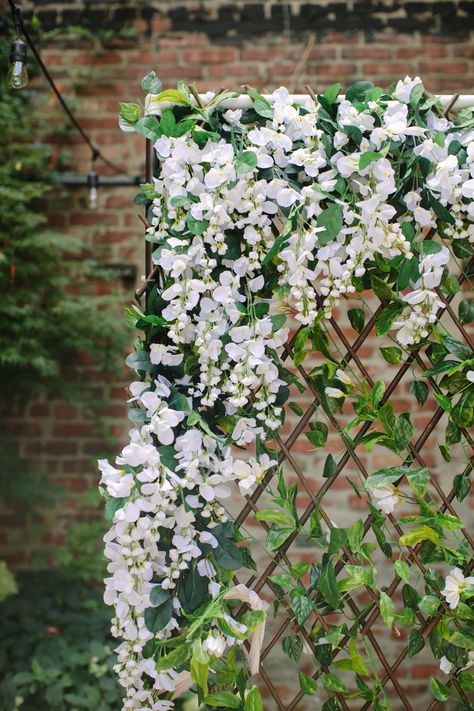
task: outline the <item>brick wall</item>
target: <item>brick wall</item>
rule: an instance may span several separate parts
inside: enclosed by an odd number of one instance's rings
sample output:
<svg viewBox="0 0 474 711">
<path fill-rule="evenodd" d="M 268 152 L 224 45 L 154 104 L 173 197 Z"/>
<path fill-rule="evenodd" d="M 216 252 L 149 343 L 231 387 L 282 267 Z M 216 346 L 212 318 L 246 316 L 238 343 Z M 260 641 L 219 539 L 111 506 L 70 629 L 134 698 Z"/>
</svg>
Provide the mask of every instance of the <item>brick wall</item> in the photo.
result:
<svg viewBox="0 0 474 711">
<path fill-rule="evenodd" d="M 41 41 L 43 57 L 67 96 L 74 97 L 74 106 L 80 121 L 105 154 L 134 174 L 144 171 L 144 147 L 139 139 L 119 132 L 116 119 L 118 101 L 132 101 L 141 96 L 140 79 L 153 68 L 167 86 L 179 79 L 196 83 L 201 91 L 249 83 L 267 91 L 282 84 L 300 92 L 307 83 L 317 91 L 338 80 L 346 85 L 365 76 L 384 86 L 406 74 L 421 75 L 430 91 L 474 93 L 473 2 L 302 2 L 189 2 L 103 2 L 38 0 L 24 3 L 26 18 L 34 11 L 44 30 L 78 23 L 97 32 L 99 39 L 85 39 L 73 34 Z M 88 416 L 86 409 L 77 404 L 41 401 L 32 403 L 27 412 L 7 423 L 8 431 L 19 441 L 21 454 L 68 489 L 71 497 L 55 509 L 45 541 L 26 542 L 21 522 L 11 510 L 1 511 L 0 556 L 18 568 L 28 564 L 34 552 L 45 543 L 60 545 L 66 529 L 77 518 L 76 497 L 97 483 L 95 459 L 110 452 L 111 446 L 96 421 Z M 87 205 L 87 189 L 75 188 L 50 199 L 50 222 L 67 235 L 79 236 L 90 254 L 104 263 L 134 263 L 142 275 L 142 232 L 137 208 L 130 203 L 136 189 L 103 187 L 99 189 L 98 209 L 92 212 Z M 32 84 L 39 90 L 33 110 L 49 112 L 52 146 L 70 150 L 63 167 L 82 172 L 89 170 L 90 154 L 74 133 L 60 131 L 66 122 L 40 75 Z M 117 449 L 128 431 L 125 402 L 126 372 L 119 382 L 110 381 L 93 364 L 85 362 L 80 365 L 95 394 L 106 402 L 103 414 L 109 419 Z M 341 526 L 348 522 L 341 511 L 357 516 L 360 503 L 344 478 L 333 490 L 329 513 Z M 422 679 L 435 670 L 421 660 L 411 667 L 408 688 L 415 693 L 427 685 Z M 320 471 L 321 462 L 316 455 L 309 458 L 304 445 L 296 456 L 306 463 L 305 470 Z M 375 373 L 374 349 L 370 343 L 361 353 Z M 410 407 L 405 384 L 398 395 L 398 409 Z M 434 455 L 437 438 L 433 436 L 430 457 L 441 473 L 446 469 Z M 419 425 L 430 416 L 432 401 L 415 417 Z M 371 459 L 366 465 L 377 468 L 381 463 Z M 108 167 L 100 165 L 101 174 L 110 174 Z M 83 509 L 80 517 L 97 515 Z M 309 554 L 302 546 L 301 557 Z"/>
</svg>

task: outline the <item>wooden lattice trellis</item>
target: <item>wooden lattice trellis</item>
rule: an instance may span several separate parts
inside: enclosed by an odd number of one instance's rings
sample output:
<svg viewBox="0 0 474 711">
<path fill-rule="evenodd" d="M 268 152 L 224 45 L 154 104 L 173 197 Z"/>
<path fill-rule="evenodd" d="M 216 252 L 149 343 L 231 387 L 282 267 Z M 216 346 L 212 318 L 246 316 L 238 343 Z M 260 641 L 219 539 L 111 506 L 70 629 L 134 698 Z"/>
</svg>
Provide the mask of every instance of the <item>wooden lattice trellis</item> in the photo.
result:
<svg viewBox="0 0 474 711">
<path fill-rule="evenodd" d="M 275 441 L 279 451 L 279 463 L 289 467 L 310 501 L 299 515 L 299 526 L 305 525 L 316 508 L 330 531 L 334 525 L 325 508 L 325 498 L 350 465 L 366 480 L 370 473 L 357 447 L 372 425 L 371 421 L 361 424 L 355 436 L 348 437 L 336 416 L 325 413 L 333 430 L 338 435 L 343 452 L 333 474 L 315 489 L 294 452 L 295 445 L 314 415 L 321 408 L 321 400 L 307 369 L 301 365 L 296 369 L 313 397 L 288 436 L 277 435 Z M 324 631 L 328 626 L 324 615 L 315 607 L 303 628 L 298 626 L 285 596 L 270 579 L 280 562 L 291 565 L 291 551 L 299 533 L 295 530 L 262 569 L 246 580 L 235 578 L 236 583 L 242 582 L 259 594 L 269 590 L 270 597 L 278 595 L 285 613 L 279 616 L 277 629 L 265 640 L 260 659 L 261 684 L 278 709 L 288 711 L 305 708 L 304 703 L 309 699 L 309 708 L 316 708 L 314 700 L 299 691 L 290 699 L 284 698 L 268 664 L 268 659 L 277 642 L 289 631 L 297 632 L 312 651 L 316 653 L 316 644 L 310 633 L 310 625 L 317 625 Z M 392 661 L 377 637 L 376 624 L 380 617 L 380 598 L 369 586 L 365 586 L 366 602 L 361 610 L 358 594 L 345 596 L 345 602 L 356 620 L 360 635 L 364 638 L 380 664 L 380 684 L 392 688 L 388 695 L 395 699 L 396 708 L 419 711 L 420 704 L 411 700 L 400 673 L 409 653 L 406 643 Z M 369 320 L 353 340 L 334 315 L 328 322 L 330 330 L 345 351 L 340 362 L 341 369 L 350 364 L 357 369 L 371 388 L 375 384 L 368 366 L 359 352 L 373 334 L 377 317 L 385 306 L 380 299 Z M 416 462 L 421 467 L 428 466 L 426 459 L 427 448 L 444 413 L 442 406 L 436 406 L 425 426 L 416 433 L 408 448 L 409 453 L 403 463 L 409 465 Z M 423 343 L 400 362 L 383 395 L 382 404 L 394 396 L 412 367 L 418 367 L 425 371 L 431 364 Z M 461 340 L 473 349 L 472 337 L 456 314 L 451 303 L 455 296 L 448 297 L 436 288 L 437 295 L 445 306 L 437 312 L 436 323 L 448 318 Z M 258 512 L 261 499 L 276 470 L 271 468 L 251 495 L 246 496 L 246 503 L 236 518 L 237 525 L 242 526 Z M 455 516 L 455 489 L 445 492 L 435 476 L 430 483 L 441 510 Z M 443 601 L 438 612 L 432 616 L 416 611 L 420 634 L 426 640 L 448 606 Z M 336 690 L 334 694 L 343 710 L 357 708 L 363 711 L 372 707 L 372 702 L 349 698 Z M 424 574 L 427 568 L 420 558 L 422 543 L 407 548 L 405 560 Z M 148 278 L 138 295 L 145 294 L 147 283 L 158 278 L 158 271 L 151 264 L 151 244 L 147 241 L 145 265 Z M 146 152 L 147 180 L 152 183 L 156 166 L 153 143 L 147 140 Z M 336 576 L 344 570 L 344 566 L 356 562 L 350 548 L 346 546 L 335 568 Z M 459 286 L 464 287 L 474 273 L 474 260 L 458 274 Z M 282 360 L 291 363 L 297 330 L 285 345 Z M 393 599 L 403 580 L 395 576 L 385 587 L 385 593 Z M 468 705 L 468 695 L 453 677 L 446 682 L 447 686 L 454 684 L 459 697 Z M 387 518 L 398 536 L 405 532 L 394 515 L 388 514 Z M 474 539 L 465 527 L 459 531 L 474 554 Z M 374 516 L 370 513 L 364 520 L 363 537 L 370 531 Z M 441 393 L 434 377 L 427 377 L 431 394 Z M 466 444 L 473 447 L 472 433 L 461 427 Z M 336 658 L 350 637 L 346 636 L 331 655 Z M 473 461 L 472 457 L 462 473 L 462 477 L 470 477 Z M 439 702 L 433 699 L 425 708 L 429 711 L 438 707 Z M 319 593 L 309 588 L 306 593 L 317 602 Z M 455 96 L 445 109 L 446 115 L 457 100 Z M 433 230 L 425 232 L 425 240 L 433 237 Z M 269 525 L 261 520 L 261 527 L 268 532 Z M 237 616 L 246 609 L 242 604 Z M 318 678 L 322 672 L 315 672 L 314 679 Z M 285 602 L 290 610 L 285 612 Z M 320 307 L 323 298 L 318 297 Z"/>
</svg>

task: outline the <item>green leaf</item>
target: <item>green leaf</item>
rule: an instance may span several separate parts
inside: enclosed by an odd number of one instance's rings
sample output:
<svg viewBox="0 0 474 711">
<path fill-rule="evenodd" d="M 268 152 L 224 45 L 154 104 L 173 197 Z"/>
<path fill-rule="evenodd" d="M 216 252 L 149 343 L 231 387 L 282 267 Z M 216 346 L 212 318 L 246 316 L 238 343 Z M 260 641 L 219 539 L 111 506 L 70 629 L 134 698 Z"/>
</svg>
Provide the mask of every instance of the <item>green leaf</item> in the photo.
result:
<svg viewBox="0 0 474 711">
<path fill-rule="evenodd" d="M 334 240 L 340 232 L 344 224 L 342 206 L 335 204 L 327 208 L 317 216 L 317 227 L 324 227 L 326 231 L 318 233 L 318 240 L 320 244 L 324 245 Z"/>
<path fill-rule="evenodd" d="M 293 532 L 296 528 L 292 527 L 277 528 L 274 524 L 270 529 L 267 534 L 266 541 L 267 546 L 270 551 L 274 551 L 278 550 Z"/>
<path fill-rule="evenodd" d="M 282 641 L 282 647 L 283 651 L 292 661 L 297 662 L 299 661 L 303 648 L 303 640 L 299 636 L 295 635 L 291 635 L 286 637 Z"/>
<path fill-rule="evenodd" d="M 348 687 L 336 674 L 330 673 L 323 676 L 323 685 L 326 690 L 330 692 L 338 692 L 343 693 L 348 691 Z"/>
<path fill-rule="evenodd" d="M 363 538 L 364 530 L 364 524 L 362 519 L 357 519 L 351 527 L 348 532 L 348 541 L 351 551 L 356 554 L 360 551 L 361 543 Z"/>
<path fill-rule="evenodd" d="M 376 275 L 371 275 L 371 285 L 372 289 L 377 296 L 383 301 L 390 301 L 396 298 L 396 295 L 388 284 L 382 279 Z"/>
<path fill-rule="evenodd" d="M 235 162 L 235 168 L 237 175 L 245 174 L 251 172 L 256 168 L 257 164 L 257 156 L 253 150 L 247 150 L 237 155 Z"/>
<path fill-rule="evenodd" d="M 284 512 L 276 510 L 270 509 L 264 509 L 259 511 L 255 515 L 255 519 L 258 521 L 264 521 L 278 524 L 284 526 L 294 526 L 294 522 L 291 516 Z"/>
<path fill-rule="evenodd" d="M 357 674 L 361 674 L 365 676 L 369 676 L 370 675 L 363 658 L 359 652 L 357 646 L 355 638 L 351 638 L 349 644 L 349 653 L 351 658 L 353 671 Z"/>
<path fill-rule="evenodd" d="M 367 92 L 369 92 L 375 86 L 370 81 L 366 81 L 358 81 L 349 86 L 345 94 L 345 98 L 352 103 L 361 101 L 361 102 L 365 100 Z"/>
<path fill-rule="evenodd" d="M 205 697 L 204 702 L 207 705 L 213 707 L 217 707 L 229 709 L 239 709 L 241 705 L 241 701 L 239 697 L 227 691 L 217 691 Z"/>
<path fill-rule="evenodd" d="M 399 303 L 393 303 L 382 309 L 376 320 L 375 328 L 377 336 L 382 336 L 390 332 L 394 323 L 400 315 L 404 309 L 404 305 Z"/>
<path fill-rule="evenodd" d="M 293 342 L 293 361 L 296 367 L 302 364 L 303 361 L 306 354 L 305 345 L 309 335 L 310 330 L 309 327 L 304 327 L 299 330 Z"/>
<path fill-rule="evenodd" d="M 156 141 L 161 135 L 161 131 L 158 123 L 155 117 L 151 116 L 147 116 L 140 119 L 136 122 L 134 126 L 135 132 L 139 134 L 152 141 Z"/>
<path fill-rule="evenodd" d="M 180 580 L 180 584 L 179 599 L 186 613 L 192 613 L 205 603 L 209 596 L 208 591 L 208 582 L 206 578 L 200 575 L 194 564 Z"/>
<path fill-rule="evenodd" d="M 396 364 L 400 363 L 402 358 L 403 352 L 399 347 L 381 347 L 380 351 L 385 361 L 391 364 Z"/>
<path fill-rule="evenodd" d="M 293 401 L 288 403 L 288 407 L 297 415 L 300 417 L 304 415 L 304 410 L 295 402 Z"/>
<path fill-rule="evenodd" d="M 170 597 L 168 600 L 157 607 L 146 608 L 144 614 L 144 619 L 146 627 L 154 634 L 162 630 L 170 621 L 173 615 L 173 607 Z"/>
<path fill-rule="evenodd" d="M 142 80 L 141 85 L 143 91 L 148 94 L 159 94 L 162 90 L 162 84 L 154 71 L 150 71 Z"/>
<path fill-rule="evenodd" d="M 454 492 L 458 501 L 462 501 L 470 492 L 471 484 L 469 477 L 462 474 L 459 474 L 454 477 L 453 486 Z"/>
<path fill-rule="evenodd" d="M 152 372 L 154 367 L 150 360 L 150 356 L 148 351 L 136 351 L 127 356 L 125 362 L 127 366 L 137 371 L 148 372 Z"/>
<path fill-rule="evenodd" d="M 180 105 L 187 105 L 190 103 L 188 99 L 183 92 L 177 89 L 166 89 L 158 94 L 155 98 L 155 102 L 169 102 L 173 104 Z"/>
<path fill-rule="evenodd" d="M 328 455 L 325 461 L 323 472 L 322 476 L 325 478 L 329 478 L 334 475 L 337 469 L 337 465 L 332 454 L 328 454 Z"/>
<path fill-rule="evenodd" d="M 160 585 L 157 585 L 152 588 L 150 595 L 150 600 L 151 604 L 155 606 L 159 606 L 166 602 L 170 599 L 170 594 L 168 590 L 163 589 Z"/>
<path fill-rule="evenodd" d="M 395 612 L 395 607 L 393 602 L 389 596 L 384 592 L 380 592 L 380 610 L 382 618 L 387 626 L 391 628 L 394 620 Z"/>
<path fill-rule="evenodd" d="M 449 638 L 449 642 L 454 645 L 470 651 L 474 650 L 474 635 L 466 631 L 466 632 L 455 631 Z"/>
<path fill-rule="evenodd" d="M 425 525 L 422 525 L 405 534 L 400 537 L 399 542 L 400 545 L 408 546 L 412 546 L 424 540 L 428 540 L 439 546 L 441 543 L 439 536 L 434 530 Z"/>
<path fill-rule="evenodd" d="M 429 390 L 427 385 L 423 382 L 418 380 L 414 380 L 409 384 L 409 388 L 410 392 L 414 395 L 419 405 L 423 406 L 428 396 Z"/>
<path fill-rule="evenodd" d="M 253 686 L 248 692 L 245 698 L 244 711 L 263 711 L 263 706 L 259 690 L 256 686 Z"/>
<path fill-rule="evenodd" d="M 409 635 L 407 647 L 408 649 L 408 656 L 410 657 L 414 656 L 425 647 L 425 641 L 423 637 L 419 631 L 415 629 L 412 629 Z"/>
<path fill-rule="evenodd" d="M 265 118 L 273 118 L 273 109 L 270 103 L 258 92 L 252 89 L 248 90 L 248 91 L 249 96 L 252 98 L 253 102 L 254 109 L 257 114 Z"/>
<path fill-rule="evenodd" d="M 133 125 L 139 120 L 142 115 L 142 108 L 138 104 L 132 103 L 119 103 L 120 111 L 120 115 L 128 124 Z"/>
<path fill-rule="evenodd" d="M 438 218 L 443 222 L 453 225 L 455 224 L 455 219 L 453 215 L 449 212 L 447 208 L 442 205 L 441 202 L 434 197 L 432 193 L 428 193 L 428 197 L 430 205 Z"/>
<path fill-rule="evenodd" d="M 448 700 L 450 693 L 449 688 L 432 676 L 430 679 L 430 689 L 433 696 L 436 700 L 443 702 Z"/>
<path fill-rule="evenodd" d="M 303 673 L 299 671 L 299 678 L 300 688 L 303 693 L 307 695 L 312 695 L 316 692 L 317 688 L 317 682 L 314 678 Z"/>
<path fill-rule="evenodd" d="M 186 225 L 191 234 L 199 236 L 203 234 L 210 224 L 205 220 L 198 220 L 194 218 L 190 212 L 188 212 L 186 218 Z"/>
<path fill-rule="evenodd" d="M 325 97 L 329 104 L 335 103 L 338 96 L 341 90 L 342 86 L 340 82 L 337 82 L 328 87 L 324 93 L 324 97 Z"/>
<path fill-rule="evenodd" d="M 437 610 L 441 602 L 439 598 L 434 595 L 424 595 L 418 602 L 418 607 L 420 611 L 427 615 L 432 616 Z"/>
<path fill-rule="evenodd" d="M 407 474 L 407 479 L 410 486 L 412 490 L 419 499 L 423 498 L 427 492 L 430 480 L 430 476 L 429 471 L 426 467 L 422 467 L 411 471 Z"/>
<path fill-rule="evenodd" d="M 325 556 L 324 555 L 321 571 L 317 583 L 317 587 L 326 601 L 332 608 L 337 609 L 340 607 L 341 601 L 338 590 L 336 576 L 333 561 Z"/>
<path fill-rule="evenodd" d="M 472 358 L 474 354 L 471 348 L 466 345 L 460 341 L 449 335 L 447 335 L 442 337 L 442 342 L 448 352 L 454 355 L 463 361 Z"/>
<path fill-rule="evenodd" d="M 314 608 L 314 603 L 312 599 L 305 595 L 297 594 L 292 598 L 291 605 L 292 609 L 295 614 L 296 620 L 299 625 L 303 625 L 311 613 Z"/>
<path fill-rule="evenodd" d="M 398 577 L 402 579 L 405 583 L 409 583 L 409 579 L 410 569 L 408 564 L 404 561 L 397 559 L 394 564 L 395 571 Z"/>
<path fill-rule="evenodd" d="M 359 159 L 359 170 L 363 170 L 374 161 L 379 159 L 383 157 L 382 153 L 369 151 L 368 152 L 362 153 Z"/>
<path fill-rule="evenodd" d="M 311 444 L 317 447 L 322 447 L 326 444 L 328 435 L 328 428 L 326 424 L 322 422 L 317 422 L 315 423 L 310 423 L 310 431 L 305 433 L 305 435 Z"/>
<path fill-rule="evenodd" d="M 471 323 L 474 319 L 474 301 L 470 301 L 466 299 L 459 303 L 458 312 L 459 318 L 462 324 L 465 325 Z"/>
<path fill-rule="evenodd" d="M 365 313 L 363 309 L 355 308 L 348 310 L 348 317 L 352 327 L 359 333 L 363 330 L 365 322 Z"/>
<path fill-rule="evenodd" d="M 398 451 L 403 451 L 409 444 L 413 435 L 413 427 L 409 413 L 403 413 L 398 417 L 396 418 L 394 426 L 394 433 L 395 445 Z"/>
<path fill-rule="evenodd" d="M 474 692 L 474 675 L 467 671 L 463 671 L 459 673 L 457 678 L 458 682 L 462 689 L 469 692 Z"/>
</svg>

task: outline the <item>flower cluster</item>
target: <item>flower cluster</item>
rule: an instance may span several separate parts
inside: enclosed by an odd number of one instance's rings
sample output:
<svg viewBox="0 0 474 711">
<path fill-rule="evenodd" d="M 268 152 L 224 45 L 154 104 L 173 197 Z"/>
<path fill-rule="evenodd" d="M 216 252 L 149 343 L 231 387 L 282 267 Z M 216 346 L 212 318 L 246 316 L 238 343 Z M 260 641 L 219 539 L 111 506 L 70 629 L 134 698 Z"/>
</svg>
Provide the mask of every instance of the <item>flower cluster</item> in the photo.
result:
<svg viewBox="0 0 474 711">
<path fill-rule="evenodd" d="M 283 425 L 290 378 L 280 359 L 290 332 L 285 318 L 291 314 L 304 327 L 312 328 L 322 315 L 329 318 L 342 299 L 370 287 L 372 276 L 382 274 L 394 310 L 386 332 L 395 328 L 400 345 L 412 346 L 426 338 L 443 302 L 436 291 L 448 273 L 449 251 L 427 235 L 435 227 L 448 239 L 466 242 L 474 238 L 474 154 L 472 136 L 438 115 L 432 101 L 424 99 L 421 80 L 405 78 L 390 93 L 355 85 L 343 99 L 333 87 L 324 95 L 298 106 L 284 87 L 274 92 L 270 101 L 253 91 L 251 109 L 227 110 L 212 93 L 199 103 L 184 87 L 147 98 L 148 116 L 142 119 L 131 106 L 122 113 L 122 126 L 152 138 L 161 167 L 152 184 L 142 186 L 149 203 L 147 239 L 154 245 L 153 260 L 160 278 L 148 288 L 146 313 L 136 312 L 145 337 L 127 361 L 141 377 L 130 386 L 133 430 L 115 466 L 101 460 L 102 484 L 114 520 L 105 538 L 109 574 L 104 599 L 115 608 L 113 634 L 122 639 L 116 670 L 127 693 L 123 709 L 170 709 L 181 682 L 180 673 L 188 673 L 190 644 L 197 644 L 199 659 L 217 660 L 254 630 L 256 623 L 236 621 L 229 606 L 232 572 L 245 563 L 235 530 L 223 504 L 235 485 L 246 495 L 275 467 L 275 452 L 267 446 Z M 379 509 L 390 514 L 400 499 L 396 486 L 378 486 L 372 491 Z M 232 447 L 256 446 L 256 457 L 237 456 Z M 346 389 L 355 385 L 347 374 L 338 369 L 335 378 Z M 263 604 L 255 596 L 244 600 L 256 614 L 263 612 Z M 201 624 L 190 623 L 192 612 L 207 605 Z M 345 390 L 328 385 L 327 397 L 345 398 Z M 184 633 L 181 658 L 174 645 Z"/>
</svg>

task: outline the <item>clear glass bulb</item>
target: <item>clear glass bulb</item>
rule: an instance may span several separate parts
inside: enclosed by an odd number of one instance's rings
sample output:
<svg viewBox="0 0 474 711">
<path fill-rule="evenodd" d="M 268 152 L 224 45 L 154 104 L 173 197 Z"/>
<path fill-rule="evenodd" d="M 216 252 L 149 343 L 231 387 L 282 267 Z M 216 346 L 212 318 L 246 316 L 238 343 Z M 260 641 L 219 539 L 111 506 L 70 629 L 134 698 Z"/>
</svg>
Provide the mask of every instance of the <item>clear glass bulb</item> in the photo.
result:
<svg viewBox="0 0 474 711">
<path fill-rule="evenodd" d="M 18 37 L 12 44 L 9 59 L 9 68 L 7 74 L 7 83 L 10 88 L 15 89 L 22 89 L 28 85 L 27 56 L 27 46 L 25 42 Z"/>
<path fill-rule="evenodd" d="M 7 82 L 8 86 L 12 89 L 20 89 L 25 88 L 28 84 L 28 74 L 27 67 L 26 63 L 17 60 L 13 60 L 10 64 L 7 74 Z"/>
</svg>

